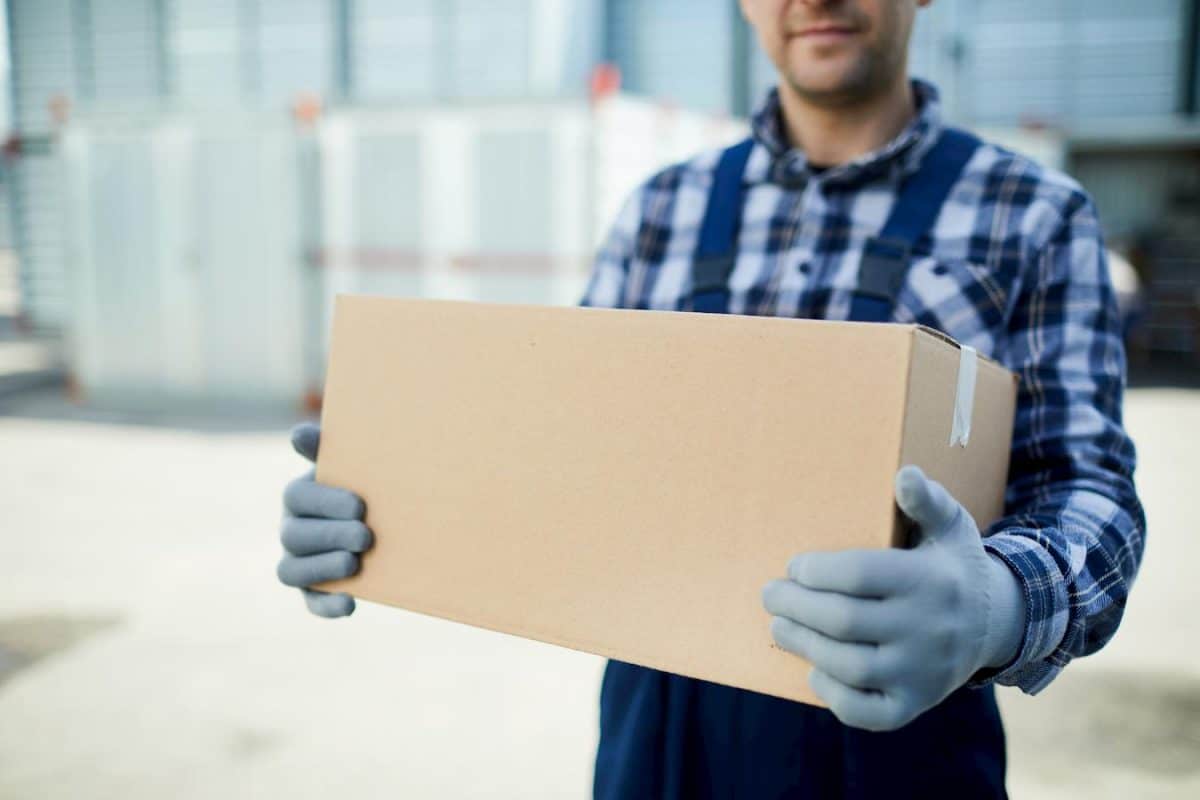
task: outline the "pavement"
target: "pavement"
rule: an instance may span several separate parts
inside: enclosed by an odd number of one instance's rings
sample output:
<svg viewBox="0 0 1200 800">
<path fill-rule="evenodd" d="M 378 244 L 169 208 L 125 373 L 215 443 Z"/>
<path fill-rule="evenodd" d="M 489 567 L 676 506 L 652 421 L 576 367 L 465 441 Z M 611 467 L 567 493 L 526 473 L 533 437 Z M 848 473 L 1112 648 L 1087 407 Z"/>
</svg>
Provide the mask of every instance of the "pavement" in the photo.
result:
<svg viewBox="0 0 1200 800">
<path fill-rule="evenodd" d="M 297 593 L 276 585 L 281 489 L 306 467 L 286 443 L 292 419 L 221 420 L 165 413 L 152 418 L 73 406 L 57 391 L 43 388 L 0 397 L 0 794 L 0 798 L 356 798 L 589 798 L 602 658 L 366 603 L 348 620 L 311 618 Z M 1138 483 L 1151 520 L 1146 555 L 1119 634 L 1102 652 L 1075 662 L 1036 697 L 1005 686 L 998 692 L 1009 735 L 1009 791 L 1013 798 L 1200 798 L 1200 594 L 1195 577 L 1199 560 L 1200 390 L 1139 387 L 1128 395 L 1126 421 L 1140 449 Z"/>
</svg>

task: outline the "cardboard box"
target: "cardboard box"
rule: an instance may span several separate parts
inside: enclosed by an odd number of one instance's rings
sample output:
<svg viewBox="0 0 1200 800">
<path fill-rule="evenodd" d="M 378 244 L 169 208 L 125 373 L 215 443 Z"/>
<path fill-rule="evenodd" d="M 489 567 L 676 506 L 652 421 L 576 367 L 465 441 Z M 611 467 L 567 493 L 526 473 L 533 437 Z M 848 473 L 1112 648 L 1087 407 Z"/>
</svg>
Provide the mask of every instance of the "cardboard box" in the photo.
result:
<svg viewBox="0 0 1200 800">
<path fill-rule="evenodd" d="M 972 386 L 957 386 L 975 362 L 939 333 L 915 326 L 688 313 L 509 305 L 340 295 L 336 300 L 317 479 L 361 494 L 376 541 L 357 576 L 321 587 L 444 618 L 789 699 L 823 705 L 807 686 L 808 663 L 774 646 L 760 591 L 800 551 L 904 546 L 904 529 L 894 503 L 893 478 L 900 465 L 913 462 L 949 488 L 984 527 L 1002 512 L 1015 400 L 1015 376 L 992 361 L 978 358 L 968 445 L 950 445 L 956 402 Z"/>
</svg>

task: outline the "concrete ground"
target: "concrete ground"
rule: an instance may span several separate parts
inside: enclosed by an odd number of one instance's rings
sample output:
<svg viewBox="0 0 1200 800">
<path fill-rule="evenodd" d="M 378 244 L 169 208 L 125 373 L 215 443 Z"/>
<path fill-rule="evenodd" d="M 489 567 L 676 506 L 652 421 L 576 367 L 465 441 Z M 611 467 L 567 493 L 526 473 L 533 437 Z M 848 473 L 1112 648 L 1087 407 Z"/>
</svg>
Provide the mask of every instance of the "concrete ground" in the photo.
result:
<svg viewBox="0 0 1200 800">
<path fill-rule="evenodd" d="M 329 621 L 309 617 L 299 596 L 274 582 L 281 488 L 305 467 L 286 442 L 287 420 L 242 420 L 235 424 L 163 416 L 146 425 L 122 415 L 80 410 L 45 389 L 0 401 L 0 798 L 376 798 L 583 798 L 589 796 L 602 659 L 366 603 L 349 620 Z M 1137 389 L 1129 395 L 1126 417 L 1140 449 L 1139 485 L 1151 517 L 1147 553 L 1122 629 L 1103 652 L 1075 663 L 1036 698 L 1004 686 L 999 692 L 1010 736 L 1010 792 L 1014 798 L 1200 798 L 1200 593 L 1195 575 L 1200 561 L 1200 390 Z"/>
</svg>

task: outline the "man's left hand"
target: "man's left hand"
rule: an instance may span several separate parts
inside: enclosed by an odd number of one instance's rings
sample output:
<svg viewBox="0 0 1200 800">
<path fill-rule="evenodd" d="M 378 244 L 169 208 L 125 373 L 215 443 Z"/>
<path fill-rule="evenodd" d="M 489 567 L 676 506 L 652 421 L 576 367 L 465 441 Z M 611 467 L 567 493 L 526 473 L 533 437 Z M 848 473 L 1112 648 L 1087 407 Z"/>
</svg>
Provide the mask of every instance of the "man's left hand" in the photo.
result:
<svg viewBox="0 0 1200 800">
<path fill-rule="evenodd" d="M 811 662 L 810 686 L 844 724 L 879 732 L 902 727 L 964 684 L 978 669 L 1006 665 L 1018 654 L 1024 631 L 1026 602 L 1015 574 L 999 559 L 986 553 L 975 520 L 945 489 L 914 466 L 905 466 L 896 474 L 895 491 L 898 507 L 920 527 L 921 541 L 915 548 L 803 553 L 789 561 L 786 580 L 774 580 L 763 589 L 763 604 L 772 615 L 771 630 L 777 645 Z"/>
</svg>

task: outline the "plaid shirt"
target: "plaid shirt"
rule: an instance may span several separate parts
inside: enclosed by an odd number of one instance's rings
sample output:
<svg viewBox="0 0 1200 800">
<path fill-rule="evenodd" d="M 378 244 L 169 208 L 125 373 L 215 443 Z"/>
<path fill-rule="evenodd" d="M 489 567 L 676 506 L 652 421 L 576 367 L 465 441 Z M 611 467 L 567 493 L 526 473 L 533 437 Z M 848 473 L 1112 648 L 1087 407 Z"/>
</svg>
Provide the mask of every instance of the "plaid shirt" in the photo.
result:
<svg viewBox="0 0 1200 800">
<path fill-rule="evenodd" d="M 984 531 L 984 547 L 1016 573 L 1027 601 L 1027 622 L 1018 655 L 1007 666 L 978 671 L 966 684 L 978 688 L 994 681 L 1036 695 L 1075 657 L 1097 652 L 1115 634 L 1144 551 L 1145 518 L 1132 481 L 1136 452 L 1121 423 L 1125 357 L 1099 223 L 1092 200 L 1073 179 L 1000 147 L 985 143 L 969 163 L 931 230 L 916 244 L 908 277 L 893 313 L 894 322 L 922 324 L 942 331 L 1007 366 L 1021 377 L 1004 517 Z M 888 145 L 844 165 L 812 171 L 802 151 L 788 147 L 775 88 L 751 120 L 754 144 L 744 177 L 747 188 L 735 268 L 730 279 L 730 313 L 846 320 L 864 239 L 878 233 L 890 211 L 900 179 L 916 169 L 942 128 L 937 91 L 931 84 L 913 80 L 918 114 Z M 582 306 L 688 311 L 691 263 L 719 150 L 710 150 L 654 174 L 627 198 L 597 255 Z"/>
</svg>

